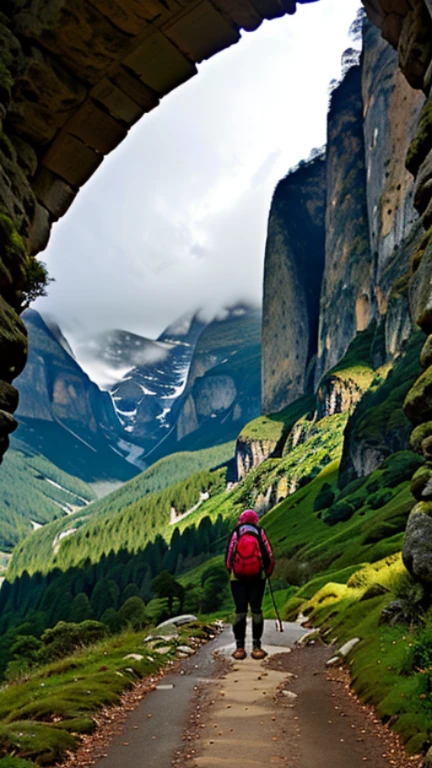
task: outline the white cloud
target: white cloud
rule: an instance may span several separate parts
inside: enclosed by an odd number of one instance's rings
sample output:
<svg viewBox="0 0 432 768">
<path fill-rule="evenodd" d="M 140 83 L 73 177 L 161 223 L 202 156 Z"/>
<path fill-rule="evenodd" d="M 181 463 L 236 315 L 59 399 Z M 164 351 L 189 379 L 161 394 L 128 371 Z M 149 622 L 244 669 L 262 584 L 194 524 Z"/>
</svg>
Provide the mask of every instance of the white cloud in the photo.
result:
<svg viewBox="0 0 432 768">
<path fill-rule="evenodd" d="M 201 65 L 199 75 L 165 98 L 159 107 L 140 121 L 131 131 L 126 141 L 109 157 L 79 195 L 65 218 L 55 226 L 49 246 L 43 257 L 56 281 L 51 285 L 49 297 L 38 301 L 35 308 L 55 316 L 63 329 L 74 338 L 117 327 L 154 337 L 178 316 L 191 308 L 205 306 L 210 312 L 238 299 L 260 301 L 267 218 L 273 188 L 289 167 L 325 141 L 328 82 L 340 74 L 340 54 L 350 43 L 346 33 L 359 5 L 358 0 L 325 0 L 299 7 L 297 15 L 265 23 L 256 32 L 244 35 L 240 43 Z"/>
</svg>

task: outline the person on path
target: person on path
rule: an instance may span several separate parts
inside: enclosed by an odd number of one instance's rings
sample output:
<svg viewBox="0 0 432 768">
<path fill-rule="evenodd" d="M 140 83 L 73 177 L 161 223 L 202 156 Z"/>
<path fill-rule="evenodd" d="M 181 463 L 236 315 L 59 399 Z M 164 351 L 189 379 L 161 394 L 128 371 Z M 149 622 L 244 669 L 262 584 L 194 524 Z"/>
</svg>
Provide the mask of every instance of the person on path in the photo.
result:
<svg viewBox="0 0 432 768">
<path fill-rule="evenodd" d="M 236 649 L 232 655 L 237 661 L 246 658 L 245 644 L 246 624 L 249 604 L 252 612 L 252 627 L 253 643 L 252 658 L 259 660 L 264 658 L 268 655 L 261 647 L 261 640 L 264 624 L 262 610 L 262 604 L 265 588 L 266 578 L 270 577 L 274 568 L 274 558 L 271 546 L 263 529 L 258 527 L 259 519 L 257 514 L 252 510 L 245 510 L 239 517 L 238 523 L 231 536 L 228 545 L 226 555 L 226 566 L 231 575 L 231 587 L 236 611 L 233 624 L 233 630 L 236 642 Z"/>
</svg>

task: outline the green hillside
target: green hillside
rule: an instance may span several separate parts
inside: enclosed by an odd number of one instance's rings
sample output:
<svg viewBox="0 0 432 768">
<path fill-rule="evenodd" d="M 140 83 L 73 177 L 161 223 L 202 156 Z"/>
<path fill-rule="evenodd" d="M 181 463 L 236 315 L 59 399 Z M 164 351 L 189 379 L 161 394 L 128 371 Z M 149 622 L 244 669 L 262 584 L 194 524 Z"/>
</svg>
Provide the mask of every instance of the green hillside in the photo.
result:
<svg viewBox="0 0 432 768">
<path fill-rule="evenodd" d="M 91 487 L 79 479 L 64 472 L 47 459 L 18 440 L 14 440 L 0 467 L 0 484 L 1 488 L 0 509 L 0 548 L 6 551 L 11 551 L 13 547 L 27 536 L 36 528 L 59 518 L 63 518 L 79 508 L 84 507 L 96 497 Z"/>
<path fill-rule="evenodd" d="M 161 460 L 111 494 L 68 517 L 34 532 L 31 537 L 16 547 L 9 573 L 14 577 L 24 570 L 32 573 L 38 570 L 45 572 L 56 565 L 66 568 L 75 563 L 80 563 L 88 557 L 94 562 L 103 554 L 125 547 L 133 552 L 142 547 L 159 532 L 164 530 L 168 523 L 173 501 L 181 514 L 198 502 L 201 489 L 220 483 L 221 472 L 209 473 L 209 468 L 220 466 L 230 460 L 234 453 L 235 443 L 228 443 L 210 449 L 189 453 L 175 454 Z M 164 490 L 170 485 L 174 486 L 168 491 Z"/>
</svg>

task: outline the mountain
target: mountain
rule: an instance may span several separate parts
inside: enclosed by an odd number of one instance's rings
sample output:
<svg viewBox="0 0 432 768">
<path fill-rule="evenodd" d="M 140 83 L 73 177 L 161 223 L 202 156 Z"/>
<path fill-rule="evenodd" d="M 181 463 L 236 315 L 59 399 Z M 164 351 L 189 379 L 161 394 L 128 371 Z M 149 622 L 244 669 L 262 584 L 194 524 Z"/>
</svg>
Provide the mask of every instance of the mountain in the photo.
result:
<svg viewBox="0 0 432 768">
<path fill-rule="evenodd" d="M 183 394 L 179 397 L 172 410 L 174 426 L 164 442 L 155 452 L 157 456 L 181 450 L 193 450 L 209 447 L 235 438 L 243 425 L 260 413 L 261 387 L 261 310 L 252 307 L 239 305 L 225 311 L 223 316 L 212 321 L 202 332 L 196 344 Z"/>
<path fill-rule="evenodd" d="M 28 363 L 17 381 L 20 396 L 17 414 L 19 425 L 15 437 L 30 448 L 46 457 L 64 471 L 88 482 L 126 480 L 136 474 L 136 469 L 124 459 L 118 448 L 121 427 L 109 394 L 101 391 L 82 370 L 72 355 L 60 331 L 55 332 L 48 327 L 40 315 L 32 310 L 27 310 L 23 316 L 29 336 L 29 348 Z"/>
</svg>

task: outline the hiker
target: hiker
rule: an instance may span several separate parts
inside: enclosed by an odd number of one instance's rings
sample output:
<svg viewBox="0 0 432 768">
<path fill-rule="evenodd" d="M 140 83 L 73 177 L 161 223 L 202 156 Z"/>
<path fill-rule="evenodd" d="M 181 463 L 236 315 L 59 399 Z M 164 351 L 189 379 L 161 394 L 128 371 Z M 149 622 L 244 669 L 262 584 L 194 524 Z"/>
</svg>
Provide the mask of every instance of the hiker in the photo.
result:
<svg viewBox="0 0 432 768">
<path fill-rule="evenodd" d="M 259 520 L 258 516 L 254 511 L 249 509 L 241 513 L 237 525 L 232 534 L 227 548 L 226 559 L 226 566 L 231 574 L 231 586 L 236 612 L 233 624 L 233 630 L 236 642 L 236 649 L 232 655 L 237 661 L 246 658 L 245 640 L 247 613 L 250 604 L 252 615 L 253 650 L 251 654 L 252 658 L 259 660 L 264 658 L 268 655 L 261 647 L 261 639 L 264 625 L 261 607 L 265 589 L 266 577 L 270 577 L 274 568 L 274 559 L 272 550 L 264 530 L 258 527 Z"/>
</svg>

